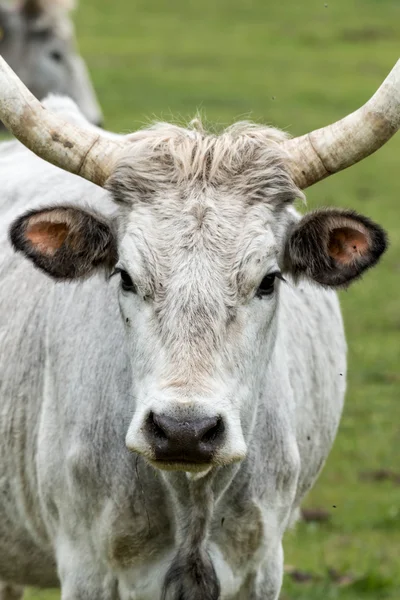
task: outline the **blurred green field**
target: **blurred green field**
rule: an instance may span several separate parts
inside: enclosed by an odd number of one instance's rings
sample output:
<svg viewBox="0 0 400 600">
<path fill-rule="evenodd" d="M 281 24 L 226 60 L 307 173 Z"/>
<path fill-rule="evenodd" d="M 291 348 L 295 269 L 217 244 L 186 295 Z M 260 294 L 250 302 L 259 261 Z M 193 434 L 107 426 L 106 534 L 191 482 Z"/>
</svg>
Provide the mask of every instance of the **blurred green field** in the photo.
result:
<svg viewBox="0 0 400 600">
<path fill-rule="evenodd" d="M 155 118 L 185 121 L 200 110 L 210 122 L 223 126 L 243 117 L 275 125 L 298 135 L 348 114 L 371 96 L 400 55 L 400 0 L 200 0 L 134 0 L 82 0 L 76 19 L 81 51 L 88 61 L 106 117 L 107 128 L 127 133 Z M 377 220 L 389 231 L 391 247 L 380 266 L 341 297 L 349 341 L 349 386 L 346 409 L 336 444 L 320 480 L 308 498 L 305 506 L 329 511 L 331 520 L 323 523 L 302 523 L 286 536 L 286 564 L 301 572 L 286 576 L 281 600 L 350 600 L 400 598 L 400 479 L 395 479 L 400 470 L 400 186 L 399 179 L 400 134 L 384 148 L 360 164 L 308 190 L 308 207 L 327 205 L 351 207 Z M 28 591 L 26 597 L 55 600 L 59 593 Z M 361 476 L 364 472 L 384 470 L 375 481 Z M 300 583 L 293 580 L 308 574 L 310 581 Z"/>
</svg>

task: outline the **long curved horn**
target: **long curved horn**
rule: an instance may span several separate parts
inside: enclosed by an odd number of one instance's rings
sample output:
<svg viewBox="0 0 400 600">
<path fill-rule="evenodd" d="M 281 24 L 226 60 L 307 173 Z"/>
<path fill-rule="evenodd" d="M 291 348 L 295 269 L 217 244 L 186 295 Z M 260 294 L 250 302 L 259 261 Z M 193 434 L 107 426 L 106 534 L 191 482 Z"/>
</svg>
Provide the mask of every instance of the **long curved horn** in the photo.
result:
<svg viewBox="0 0 400 600">
<path fill-rule="evenodd" d="M 27 147 L 41 158 L 65 170 L 78 175 L 102 187 L 113 171 L 116 162 L 124 147 L 122 143 L 115 140 L 110 140 L 88 129 L 79 128 L 67 122 L 57 115 L 45 109 L 42 105 L 28 90 L 0 55 L 0 118 L 9 130 Z"/>
<path fill-rule="evenodd" d="M 374 152 L 386 143 L 400 127 L 400 59 L 383 83 L 369 101 L 359 109 L 336 123 L 302 136 L 288 140 L 284 144 L 290 158 L 288 166 L 295 182 L 302 190 L 308 187 L 328 176 L 346 168 L 361 160 Z"/>
</svg>

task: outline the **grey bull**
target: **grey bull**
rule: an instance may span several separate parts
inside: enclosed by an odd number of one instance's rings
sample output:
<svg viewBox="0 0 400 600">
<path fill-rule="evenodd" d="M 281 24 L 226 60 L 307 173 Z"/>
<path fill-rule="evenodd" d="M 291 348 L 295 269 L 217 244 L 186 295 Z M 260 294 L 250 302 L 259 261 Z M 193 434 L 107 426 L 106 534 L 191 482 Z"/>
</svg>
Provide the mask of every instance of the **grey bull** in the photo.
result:
<svg viewBox="0 0 400 600">
<path fill-rule="evenodd" d="M 102 113 L 84 61 L 77 51 L 73 25 L 69 13 L 75 3 L 70 0 L 24 0 L 19 3 L 11 3 L 0 0 L 0 53 L 36 97 L 42 99 L 51 93 L 68 95 L 76 102 L 87 119 L 92 123 L 98 125 L 102 123 Z"/>
<path fill-rule="evenodd" d="M 302 217 L 292 207 L 304 187 L 334 172 L 372 152 L 394 133 L 395 127 L 360 131 L 369 105 L 344 120 L 309 136 L 290 140 L 275 129 L 240 123 L 217 136 L 206 133 L 198 122 L 186 129 L 164 123 L 117 140 L 93 130 L 76 111 L 73 125 L 63 119 L 64 103 L 53 99 L 45 114 L 6 65 L 0 61 L 0 116 L 31 150 L 65 170 L 55 168 L 14 141 L 0 147 L 1 230 L 0 517 L 0 578 L 4 580 L 3 600 L 9 600 L 17 585 L 60 586 L 63 600 L 277 600 L 282 583 L 283 563 L 282 537 L 321 469 L 333 443 L 342 411 L 346 376 L 346 346 L 338 299 L 333 288 L 346 286 L 377 261 L 387 245 L 383 230 L 367 218 L 346 210 L 319 210 Z M 393 74 L 374 98 L 373 108 L 386 118 L 393 119 Z M 30 120 L 25 120 L 26 101 L 30 107 Z M 338 151 L 346 140 L 346 158 Z"/>
</svg>

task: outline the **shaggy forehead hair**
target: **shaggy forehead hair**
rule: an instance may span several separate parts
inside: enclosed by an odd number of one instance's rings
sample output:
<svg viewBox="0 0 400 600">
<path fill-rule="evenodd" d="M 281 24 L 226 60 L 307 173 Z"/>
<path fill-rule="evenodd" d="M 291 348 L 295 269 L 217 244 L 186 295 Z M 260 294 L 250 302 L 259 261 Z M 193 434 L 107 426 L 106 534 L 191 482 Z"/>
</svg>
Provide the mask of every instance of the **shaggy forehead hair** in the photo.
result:
<svg viewBox="0 0 400 600">
<path fill-rule="evenodd" d="M 188 129 L 167 123 L 158 123 L 147 129 L 135 133 L 130 136 L 131 144 L 129 150 L 119 163 L 115 172 L 108 185 L 116 200 L 124 203 L 132 201 L 131 192 L 148 193 L 155 192 L 165 185 L 178 184 L 195 184 L 225 187 L 234 193 L 240 194 L 250 202 L 266 200 L 277 207 L 283 203 L 291 202 L 297 197 L 303 197 L 302 193 L 293 183 L 286 171 L 284 165 L 287 158 L 282 147 L 282 142 L 287 138 L 286 134 L 277 129 L 245 122 L 236 123 L 217 135 L 205 131 L 200 120 L 195 118 Z"/>
<path fill-rule="evenodd" d="M 275 267 L 279 252 L 283 249 L 283 238 L 290 219 L 286 206 L 302 195 L 285 170 L 285 157 L 281 143 L 287 136 L 278 130 L 246 123 L 235 124 L 218 135 L 205 132 L 197 120 L 189 129 L 162 123 L 132 135 L 129 151 L 118 164 L 107 186 L 120 208 L 120 224 L 122 231 L 122 260 L 126 260 L 144 295 L 154 297 L 163 344 L 169 348 L 175 376 L 194 380 L 199 371 L 210 370 L 213 355 L 222 346 L 239 301 L 257 285 L 264 274 L 262 269 Z"/>
</svg>

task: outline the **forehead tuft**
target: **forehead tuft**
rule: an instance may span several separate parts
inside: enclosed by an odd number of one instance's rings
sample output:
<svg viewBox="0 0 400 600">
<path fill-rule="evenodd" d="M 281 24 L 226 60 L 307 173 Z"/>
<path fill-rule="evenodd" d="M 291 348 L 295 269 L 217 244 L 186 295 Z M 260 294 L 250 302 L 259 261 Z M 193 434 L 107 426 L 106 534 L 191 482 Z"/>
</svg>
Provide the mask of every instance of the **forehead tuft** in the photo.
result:
<svg viewBox="0 0 400 600">
<path fill-rule="evenodd" d="M 120 160 L 107 186 L 117 202 L 130 206 L 138 201 L 150 201 L 155 195 L 173 190 L 182 196 L 191 194 L 193 190 L 202 191 L 209 189 L 240 197 L 247 203 L 267 202 L 275 208 L 291 203 L 296 199 L 303 196 L 291 179 L 285 167 L 285 155 L 281 145 L 287 135 L 277 129 L 245 122 L 236 123 L 219 134 L 209 133 L 203 130 L 200 122 L 196 120 L 196 127 L 185 128 L 166 123 L 159 123 L 147 129 L 134 133 L 130 138 L 130 144 L 125 154 Z"/>
</svg>

